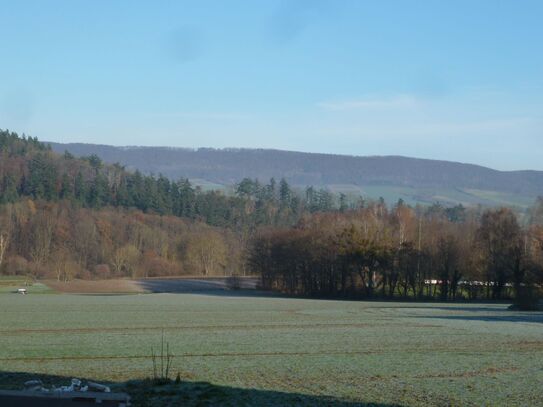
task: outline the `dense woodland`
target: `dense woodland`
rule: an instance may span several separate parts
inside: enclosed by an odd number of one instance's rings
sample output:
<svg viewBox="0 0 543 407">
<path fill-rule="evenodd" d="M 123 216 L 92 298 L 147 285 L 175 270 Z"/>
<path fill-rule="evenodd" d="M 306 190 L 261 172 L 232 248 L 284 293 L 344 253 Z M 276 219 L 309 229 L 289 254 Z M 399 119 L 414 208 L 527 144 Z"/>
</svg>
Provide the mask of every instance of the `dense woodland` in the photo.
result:
<svg viewBox="0 0 543 407">
<path fill-rule="evenodd" d="M 277 182 L 273 179 L 265 185 L 255 180 L 245 179 L 235 186 L 232 195 L 216 191 L 203 191 L 184 178 L 174 182 L 163 176 L 146 176 L 137 171 L 132 174 L 119 165 L 106 165 L 95 155 L 77 158 L 67 152 L 59 155 L 37 139 L 2 130 L 0 134 L 0 271 L 4 273 L 30 274 L 36 277 L 54 277 L 59 279 L 125 276 L 131 277 L 188 274 L 218 274 L 247 273 L 245 255 L 251 238 L 261 226 L 294 226 L 305 213 L 333 210 L 336 205 L 348 206 L 345 196 L 336 197 L 326 190 L 310 188 L 303 192 L 292 189 L 284 179 Z"/>
<path fill-rule="evenodd" d="M 530 302 L 536 297 L 543 281 L 543 199 L 539 199 L 531 210 L 524 213 L 508 208 L 456 207 L 446 208 L 439 205 L 411 207 L 400 201 L 390 208 L 384 201 L 349 200 L 343 195 L 337 196 L 323 189 L 307 188 L 303 191 L 291 188 L 285 180 L 271 180 L 266 184 L 247 178 L 238 183 L 230 194 L 196 188 L 186 179 L 172 181 L 164 176 L 149 176 L 127 171 L 120 165 L 106 165 L 95 155 L 77 158 L 68 153 L 58 154 L 36 139 L 3 130 L 0 134 L 0 273 L 64 280 L 84 278 L 141 277 L 190 274 L 212 275 L 259 274 L 263 287 L 297 295 L 364 298 L 389 297 L 454 299 L 503 298 L 514 296 Z"/>
<path fill-rule="evenodd" d="M 253 241 L 249 259 L 253 269 L 262 275 L 264 287 L 289 293 L 323 297 L 397 297 L 422 299 L 437 298 L 442 300 L 457 299 L 503 299 L 521 294 L 524 300 L 532 302 L 543 282 L 543 230 L 542 225 L 543 203 L 540 199 L 529 224 L 521 228 L 513 211 L 506 208 L 487 210 L 482 212 L 462 210 L 461 216 L 451 219 L 443 208 L 433 207 L 421 212 L 400 203 L 390 209 L 379 203 L 344 213 L 320 213 L 303 219 L 293 228 L 277 228 L 261 232 Z"/>
</svg>

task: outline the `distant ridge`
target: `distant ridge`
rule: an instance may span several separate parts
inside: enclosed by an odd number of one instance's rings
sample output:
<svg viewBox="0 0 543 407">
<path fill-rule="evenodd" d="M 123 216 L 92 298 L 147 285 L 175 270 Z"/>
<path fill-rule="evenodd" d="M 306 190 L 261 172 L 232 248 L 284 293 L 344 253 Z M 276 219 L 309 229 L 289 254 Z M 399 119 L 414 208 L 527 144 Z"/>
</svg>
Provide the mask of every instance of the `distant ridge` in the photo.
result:
<svg viewBox="0 0 543 407">
<path fill-rule="evenodd" d="M 543 194 L 543 171 L 500 171 L 472 164 L 394 156 L 353 156 L 260 149 L 229 148 L 225 149 L 201 148 L 197 149 L 164 147 L 118 147 L 103 145 L 76 143 L 65 144 L 49 143 L 55 151 L 60 152 L 67 150 L 77 156 L 95 154 L 108 163 L 118 162 L 132 169 L 138 169 L 145 173 L 162 174 L 173 179 L 185 177 L 206 183 L 222 185 L 231 185 L 246 177 L 267 181 L 273 177 L 277 179 L 284 177 L 292 184 L 302 187 L 307 185 L 324 186 L 337 191 L 359 193 L 373 197 L 377 195 L 392 199 L 401 198 L 408 201 L 428 203 L 439 201 L 448 204 L 461 203 L 469 205 L 479 203 L 493 205 L 505 204 L 527 206 L 538 196 Z"/>
</svg>

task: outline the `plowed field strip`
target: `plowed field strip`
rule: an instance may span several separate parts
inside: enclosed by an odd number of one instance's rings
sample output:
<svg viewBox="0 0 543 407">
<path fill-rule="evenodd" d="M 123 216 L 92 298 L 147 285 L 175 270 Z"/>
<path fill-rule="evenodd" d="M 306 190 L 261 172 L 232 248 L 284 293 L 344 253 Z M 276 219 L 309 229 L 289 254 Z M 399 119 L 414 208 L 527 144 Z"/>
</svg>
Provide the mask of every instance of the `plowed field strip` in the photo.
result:
<svg viewBox="0 0 543 407">
<path fill-rule="evenodd" d="M 412 349 L 390 350 L 392 349 L 380 350 L 356 351 L 296 351 L 291 352 L 287 351 L 281 352 L 237 352 L 217 353 L 213 352 L 176 354 L 171 356 L 178 358 L 217 357 L 258 357 L 291 356 L 331 356 L 336 355 L 340 356 L 359 355 L 372 355 L 396 353 L 407 353 L 411 354 L 415 353 L 426 354 L 430 352 L 449 353 L 458 353 L 466 352 L 466 349 L 444 349 L 442 348 L 430 349 L 410 348 Z M 79 356 L 41 357 L 22 357 L 0 358 L 0 362 L 18 362 L 16 361 L 29 362 L 65 361 L 94 360 L 131 360 L 152 359 L 152 355 L 137 355 L 119 356 L 115 355 L 93 356 L 80 355 Z M 484 349 L 470 349 L 471 352 L 479 354 L 482 353 L 494 353 L 494 350 Z"/>
<path fill-rule="evenodd" d="M 461 378 L 482 376 L 491 375 L 502 373 L 515 372 L 520 369 L 516 367 L 511 367 L 509 368 L 489 368 L 481 370 L 473 371 L 469 371 L 453 373 L 444 373 L 425 375 L 419 375 L 414 377 L 421 379 L 432 378 Z"/>
</svg>

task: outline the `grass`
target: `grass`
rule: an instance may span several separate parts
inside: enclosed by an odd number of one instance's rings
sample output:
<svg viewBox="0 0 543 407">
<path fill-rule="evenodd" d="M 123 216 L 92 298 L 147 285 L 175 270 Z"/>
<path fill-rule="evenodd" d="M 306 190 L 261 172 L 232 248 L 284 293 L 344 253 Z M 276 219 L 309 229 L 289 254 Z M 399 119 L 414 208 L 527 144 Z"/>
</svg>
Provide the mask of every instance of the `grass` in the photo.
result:
<svg viewBox="0 0 543 407">
<path fill-rule="evenodd" d="M 334 404 L 341 401 L 348 405 L 371 403 L 386 405 L 543 405 L 540 386 L 543 381 L 543 313 L 508 312 L 505 305 L 327 301 L 265 297 L 182 294 L 149 294 L 125 296 L 29 295 L 1 294 L 0 299 L 0 354 L 0 386 L 12 386 L 6 372 L 38 373 L 116 382 L 144 378 L 152 375 L 151 347 L 159 345 L 163 328 L 173 354 L 172 377 L 180 373 L 183 384 L 152 388 L 138 384 L 132 390 L 136 396 L 154 400 L 153 405 L 179 402 L 240 405 Z"/>
<path fill-rule="evenodd" d="M 495 202 L 495 205 L 517 206 L 526 208 L 533 205 L 537 197 L 529 196 L 523 196 L 518 194 L 508 193 L 502 193 L 494 191 L 483 190 L 473 189 L 466 189 L 465 192 L 478 198 L 487 200 L 491 202 Z"/>
<path fill-rule="evenodd" d="M 51 293 L 55 292 L 47 286 L 39 282 L 34 282 L 24 277 L 18 276 L 0 276 L 0 294 L 5 293 L 12 293 L 16 292 L 20 288 L 26 288 L 29 293 L 38 294 Z"/>
<path fill-rule="evenodd" d="M 491 206 L 516 206 L 522 208 L 526 208 L 534 204 L 536 196 L 531 196 L 508 193 L 503 193 L 492 191 L 469 189 L 464 190 L 452 188 L 416 188 L 405 186 L 368 185 L 360 186 L 348 184 L 328 185 L 333 192 L 337 193 L 341 192 L 357 196 L 361 195 L 366 198 L 377 199 L 382 196 L 390 205 L 396 203 L 400 198 L 410 205 L 422 204 L 426 205 L 438 202 L 448 206 L 452 205 L 461 204 L 465 206 L 473 206 L 479 204 Z"/>
<path fill-rule="evenodd" d="M 229 190 L 230 186 L 214 183 L 206 180 L 204 179 L 194 178 L 189 181 L 195 186 L 201 187 L 203 191 L 219 191 L 226 192 Z"/>
</svg>

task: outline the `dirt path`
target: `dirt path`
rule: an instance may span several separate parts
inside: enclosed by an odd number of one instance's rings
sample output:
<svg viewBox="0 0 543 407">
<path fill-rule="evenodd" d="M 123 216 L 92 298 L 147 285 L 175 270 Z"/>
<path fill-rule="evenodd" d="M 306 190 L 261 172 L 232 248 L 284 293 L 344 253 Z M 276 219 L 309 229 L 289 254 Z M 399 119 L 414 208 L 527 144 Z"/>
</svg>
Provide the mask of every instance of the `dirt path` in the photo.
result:
<svg viewBox="0 0 543 407">
<path fill-rule="evenodd" d="M 110 280 L 74 280 L 67 282 L 52 280 L 47 280 L 41 281 L 46 285 L 57 292 L 66 293 L 135 293 L 144 292 L 144 289 L 135 280 L 121 279 L 114 279 Z"/>
<path fill-rule="evenodd" d="M 100 294 L 133 293 L 177 293 L 212 292 L 217 293 L 231 291 L 231 284 L 227 277 L 209 277 L 207 278 L 195 277 L 190 278 L 182 277 L 176 278 L 157 278 L 133 280 L 125 279 L 97 280 L 73 280 L 68 282 L 64 282 L 53 280 L 46 280 L 42 282 L 55 291 L 63 293 Z M 241 277 L 236 280 L 239 290 L 255 290 L 259 279 L 251 277 Z"/>
<path fill-rule="evenodd" d="M 207 278 L 192 278 L 170 279 L 152 279 L 138 280 L 137 284 L 147 292 L 160 293 L 181 293 L 204 292 L 230 291 L 230 284 L 228 278 L 222 277 L 211 277 Z M 256 289 L 257 283 L 257 278 L 247 277 L 238 277 L 239 289 L 243 290 Z"/>
</svg>

